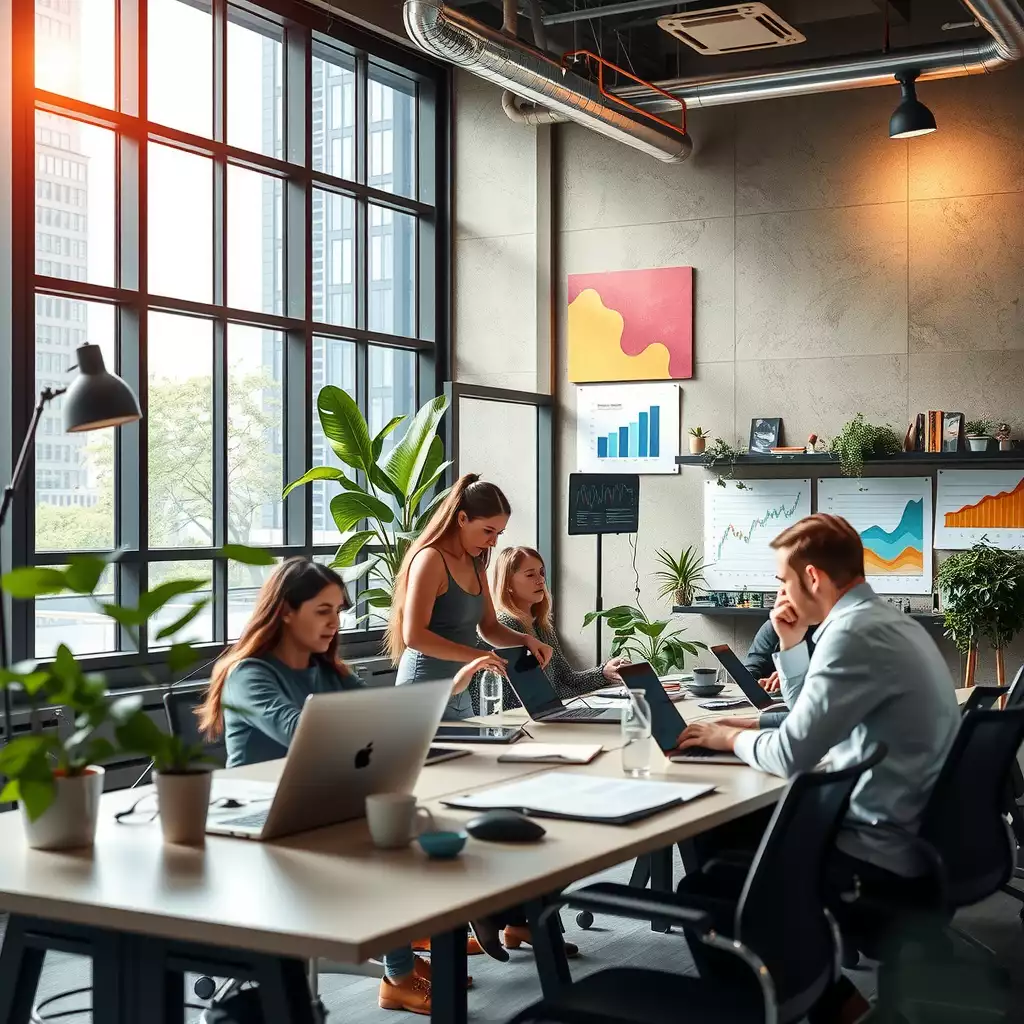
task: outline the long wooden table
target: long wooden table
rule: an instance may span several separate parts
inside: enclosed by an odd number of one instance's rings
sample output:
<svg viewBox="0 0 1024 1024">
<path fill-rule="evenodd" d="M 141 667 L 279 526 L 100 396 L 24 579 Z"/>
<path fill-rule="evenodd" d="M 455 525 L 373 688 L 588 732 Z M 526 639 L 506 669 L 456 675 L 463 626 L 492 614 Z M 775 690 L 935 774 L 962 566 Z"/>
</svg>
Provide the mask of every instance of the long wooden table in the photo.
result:
<svg viewBox="0 0 1024 1024">
<path fill-rule="evenodd" d="M 212 836 L 198 849 L 163 844 L 158 824 L 118 825 L 112 816 L 140 795 L 140 791 L 104 795 L 94 849 L 61 853 L 31 851 L 25 844 L 20 813 L 0 814 L 0 908 L 12 914 L 0 959 L 0 1022 L 26 1024 L 44 948 L 86 952 L 94 957 L 94 1015 L 105 1024 L 180 1022 L 184 969 L 259 980 L 268 1019 L 313 1024 L 303 961 L 316 957 L 356 964 L 422 936 L 433 936 L 433 1019 L 455 1024 L 466 1020 L 465 924 L 469 920 L 522 903 L 532 904 L 591 874 L 662 848 L 777 801 L 786 782 L 744 767 L 670 764 L 654 749 L 653 779 L 713 782 L 716 793 L 626 827 L 546 820 L 547 835 L 542 843 L 520 846 L 469 841 L 461 857 L 451 862 L 429 862 L 417 848 L 385 853 L 372 845 L 363 819 L 267 843 Z M 440 822 L 460 823 L 470 816 L 444 807 L 441 798 L 540 772 L 571 770 L 621 779 L 618 726 L 533 725 L 529 732 L 541 742 L 602 742 L 607 750 L 588 766 L 562 769 L 549 765 L 498 764 L 501 747 L 473 745 L 469 756 L 423 769 L 415 792 Z M 275 778 L 281 769 L 278 761 L 233 772 L 246 779 Z"/>
</svg>

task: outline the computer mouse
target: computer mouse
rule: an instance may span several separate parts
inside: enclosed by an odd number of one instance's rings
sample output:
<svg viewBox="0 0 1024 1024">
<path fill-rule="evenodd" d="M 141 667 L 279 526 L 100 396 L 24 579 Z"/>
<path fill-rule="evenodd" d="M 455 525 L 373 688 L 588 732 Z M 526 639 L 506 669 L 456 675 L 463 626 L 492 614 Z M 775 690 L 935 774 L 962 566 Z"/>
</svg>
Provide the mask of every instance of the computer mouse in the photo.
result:
<svg viewBox="0 0 1024 1024">
<path fill-rule="evenodd" d="M 221 807 L 225 809 L 238 809 L 246 806 L 243 802 L 235 798 L 227 797 L 222 800 Z"/>
<path fill-rule="evenodd" d="M 490 810 L 472 819 L 465 826 L 466 831 L 476 839 L 493 842 L 524 843 L 539 841 L 546 833 L 545 829 L 537 823 L 519 812 L 508 810 Z"/>
</svg>

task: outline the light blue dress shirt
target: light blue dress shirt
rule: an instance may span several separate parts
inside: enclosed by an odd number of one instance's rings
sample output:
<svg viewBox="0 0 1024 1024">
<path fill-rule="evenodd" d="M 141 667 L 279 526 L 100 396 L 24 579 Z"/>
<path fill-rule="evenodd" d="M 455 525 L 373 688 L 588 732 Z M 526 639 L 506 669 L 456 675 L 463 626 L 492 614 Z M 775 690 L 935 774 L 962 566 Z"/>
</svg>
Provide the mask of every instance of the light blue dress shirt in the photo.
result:
<svg viewBox="0 0 1024 1024">
<path fill-rule="evenodd" d="M 922 625 L 879 599 L 867 583 L 854 587 L 839 600 L 814 635 L 815 651 L 809 656 L 806 643 L 774 655 L 784 698 L 791 711 L 778 729 L 744 731 L 736 740 L 735 753 L 753 767 L 783 777 L 814 768 L 827 754 L 831 768 L 839 769 L 860 761 L 876 741 L 888 747 L 887 758 L 858 782 L 836 844 L 847 854 L 908 877 L 925 871 L 910 842 L 892 831 L 866 827 L 878 822 L 915 832 L 933 786 L 955 738 L 960 719 L 951 674 L 937 646 Z"/>
</svg>

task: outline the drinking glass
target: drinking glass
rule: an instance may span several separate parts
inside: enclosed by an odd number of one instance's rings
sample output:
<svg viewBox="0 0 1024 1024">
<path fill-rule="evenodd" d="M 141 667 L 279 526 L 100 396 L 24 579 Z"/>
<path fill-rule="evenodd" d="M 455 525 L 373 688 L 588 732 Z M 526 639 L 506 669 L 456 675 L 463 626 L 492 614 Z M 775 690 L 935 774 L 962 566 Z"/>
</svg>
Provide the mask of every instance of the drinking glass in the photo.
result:
<svg viewBox="0 0 1024 1024">
<path fill-rule="evenodd" d="M 652 730 L 650 708 L 643 690 L 630 689 L 628 703 L 624 706 L 621 721 L 621 730 L 624 743 L 622 750 L 622 767 L 625 774 L 632 777 L 647 777 L 650 773 L 650 749 Z"/>
<path fill-rule="evenodd" d="M 481 676 L 479 692 L 480 712 L 481 716 L 496 716 L 499 720 L 496 724 L 500 725 L 500 719 L 502 715 L 503 699 L 503 679 L 500 674 L 490 671 L 484 671 Z"/>
</svg>

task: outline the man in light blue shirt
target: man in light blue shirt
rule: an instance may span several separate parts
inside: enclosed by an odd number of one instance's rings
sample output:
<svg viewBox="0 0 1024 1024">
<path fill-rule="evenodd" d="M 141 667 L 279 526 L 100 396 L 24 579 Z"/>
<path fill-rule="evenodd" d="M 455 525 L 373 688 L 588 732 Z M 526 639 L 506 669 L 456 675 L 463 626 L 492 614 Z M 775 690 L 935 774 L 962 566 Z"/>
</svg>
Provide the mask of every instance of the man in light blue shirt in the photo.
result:
<svg viewBox="0 0 1024 1024">
<path fill-rule="evenodd" d="M 905 894 L 926 872 L 904 832 L 915 833 L 932 789 L 955 738 L 960 719 L 952 678 L 938 647 L 920 624 L 877 598 L 865 578 L 862 542 L 855 528 L 839 517 L 817 514 L 800 521 L 772 541 L 778 557 L 779 595 L 770 615 L 781 645 L 774 658 L 789 714 L 777 729 L 758 730 L 756 720 L 736 719 L 690 725 L 681 736 L 680 747 L 699 746 L 732 751 L 755 768 L 784 777 L 814 768 L 825 756 L 836 770 L 860 761 L 876 742 L 889 748 L 886 758 L 858 782 L 828 867 L 826 883 L 831 900 L 858 886 L 883 896 L 886 892 Z M 821 623 L 813 633 L 814 651 L 809 655 L 805 636 L 811 623 Z"/>
</svg>

